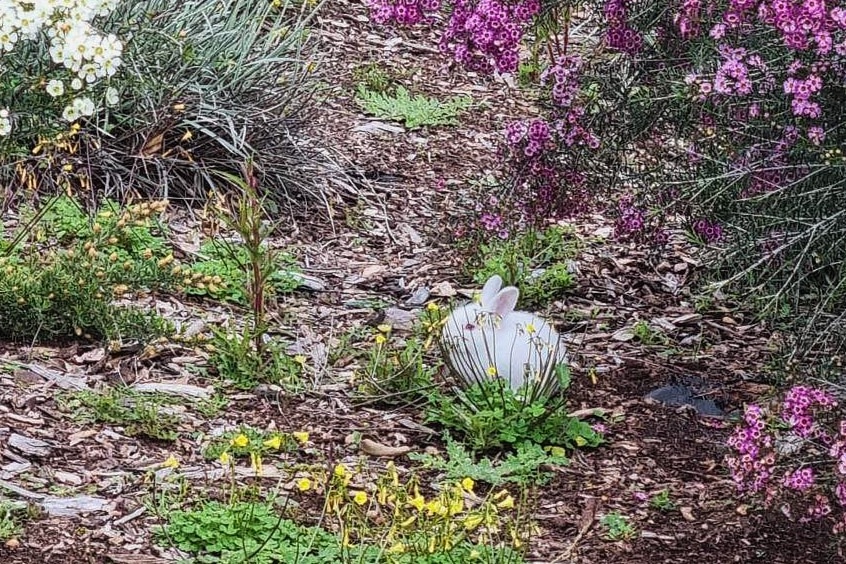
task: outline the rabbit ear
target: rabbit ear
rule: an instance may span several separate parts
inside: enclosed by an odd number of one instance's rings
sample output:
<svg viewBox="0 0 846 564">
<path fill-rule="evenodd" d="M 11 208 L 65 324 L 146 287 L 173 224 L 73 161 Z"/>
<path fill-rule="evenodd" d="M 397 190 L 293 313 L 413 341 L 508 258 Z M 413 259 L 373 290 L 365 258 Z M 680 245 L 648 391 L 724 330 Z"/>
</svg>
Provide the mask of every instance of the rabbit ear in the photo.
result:
<svg viewBox="0 0 846 564">
<path fill-rule="evenodd" d="M 506 287 L 497 294 L 488 308 L 492 312 L 502 317 L 512 312 L 516 306 L 519 295 L 519 290 L 515 287 Z"/>
<path fill-rule="evenodd" d="M 481 293 L 481 304 L 486 307 L 491 304 L 499 291 L 503 283 L 502 278 L 498 275 L 492 275 L 486 282 Z"/>
</svg>

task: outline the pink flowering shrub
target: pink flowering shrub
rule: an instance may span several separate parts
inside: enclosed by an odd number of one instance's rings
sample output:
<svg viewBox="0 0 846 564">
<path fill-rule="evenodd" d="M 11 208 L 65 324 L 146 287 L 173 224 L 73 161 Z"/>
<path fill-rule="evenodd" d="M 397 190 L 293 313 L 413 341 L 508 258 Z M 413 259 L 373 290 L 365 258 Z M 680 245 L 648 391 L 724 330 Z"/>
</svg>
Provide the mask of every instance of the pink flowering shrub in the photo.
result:
<svg viewBox="0 0 846 564">
<path fill-rule="evenodd" d="M 583 0 L 370 0 L 374 21 L 404 25 L 425 24 L 441 26 L 440 49 L 465 69 L 479 73 L 516 73 L 522 52 L 543 59 L 540 79 L 542 115 L 506 126 L 500 153 L 506 191 L 498 201 L 507 214 L 492 213 L 486 208 L 485 229 L 501 234 L 603 205 L 616 215 L 618 237 L 656 243 L 667 239 L 662 225 L 651 218 L 669 216 L 665 209 L 687 218 L 688 231 L 700 242 L 721 247 L 714 271 L 758 290 L 759 295 L 798 298 L 794 301 L 842 312 L 846 304 L 840 281 L 846 277 L 846 157 L 840 147 L 846 142 L 846 95 L 846 7 L 841 0 Z M 571 46 L 571 25 L 600 31 L 600 36 Z M 772 312 L 780 312 L 778 298 L 759 304 Z M 662 196 L 668 186 L 679 192 L 669 200 Z"/>
<path fill-rule="evenodd" d="M 743 494 L 760 496 L 767 507 L 776 507 L 787 515 L 803 522 L 827 518 L 836 533 L 846 533 L 846 421 L 835 397 L 826 391 L 806 386 L 795 386 L 788 391 L 778 406 L 767 410 L 757 405 L 747 406 L 743 419 L 734 431 L 728 442 L 730 453 L 726 460 L 737 489 Z"/>
</svg>

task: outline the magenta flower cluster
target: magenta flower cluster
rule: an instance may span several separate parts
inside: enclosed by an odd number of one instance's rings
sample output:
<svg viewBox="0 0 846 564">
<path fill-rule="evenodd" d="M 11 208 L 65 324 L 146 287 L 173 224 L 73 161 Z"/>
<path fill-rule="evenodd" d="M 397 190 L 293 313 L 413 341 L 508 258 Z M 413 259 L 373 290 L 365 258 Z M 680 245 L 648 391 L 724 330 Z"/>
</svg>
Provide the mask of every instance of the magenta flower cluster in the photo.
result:
<svg viewBox="0 0 846 564">
<path fill-rule="evenodd" d="M 674 23 L 679 32 L 680 36 L 684 39 L 690 39 L 699 35 L 701 29 L 700 14 L 701 4 L 700 0 L 683 0 L 677 12 L 674 17 Z"/>
<path fill-rule="evenodd" d="M 522 222 L 530 224 L 552 218 L 561 218 L 585 211 L 589 201 L 584 174 L 577 169 L 558 160 L 558 151 L 561 146 L 583 145 L 598 143 L 598 139 L 589 131 L 580 125 L 577 118 L 581 108 L 571 108 L 564 117 L 550 122 L 540 118 L 512 122 L 505 130 L 505 145 L 503 149 L 503 159 L 511 167 L 514 181 L 511 199 L 517 203 L 515 210 L 520 214 Z"/>
<path fill-rule="evenodd" d="M 580 81 L 582 70 L 584 64 L 581 57 L 574 55 L 568 55 L 558 60 L 555 65 L 543 72 L 541 79 L 543 83 L 547 82 L 552 77 L 552 97 L 554 103 L 563 108 L 568 108 L 573 105 L 580 88 Z"/>
<path fill-rule="evenodd" d="M 782 408 L 781 418 L 789 424 L 797 435 L 804 438 L 811 436 L 814 431 L 814 420 L 813 413 L 814 409 L 829 410 L 835 406 L 837 402 L 832 395 L 818 389 L 805 386 L 794 386 L 785 396 Z"/>
<path fill-rule="evenodd" d="M 724 235 L 722 227 L 717 223 L 703 218 L 693 223 L 693 231 L 698 236 L 707 244 L 713 244 L 721 241 Z"/>
<path fill-rule="evenodd" d="M 624 239 L 641 233 L 646 224 L 646 212 L 634 204 L 634 198 L 630 195 L 626 195 L 621 197 L 618 203 L 618 218 L 615 225 L 615 236 Z"/>
<path fill-rule="evenodd" d="M 760 406 L 751 405 L 747 407 L 742 424 L 737 427 L 727 442 L 733 453 L 727 457 L 727 463 L 739 491 L 762 494 L 767 505 L 779 500 L 781 510 L 791 516 L 794 504 L 803 504 L 804 510 L 797 515 L 800 521 L 819 520 L 831 514 L 835 505 L 841 510 L 834 520 L 833 528 L 836 533 L 846 533 L 846 420 L 840 421 L 835 433 L 831 431 L 832 418 L 828 415 L 839 404 L 832 394 L 816 388 L 800 385 L 787 390 L 780 408 L 767 413 Z M 778 480 L 774 479 L 777 468 L 784 468 Z M 781 447 L 776 445 L 787 438 Z"/>
<path fill-rule="evenodd" d="M 441 0 L 368 0 L 368 4 L 371 11 L 371 17 L 376 23 L 383 24 L 395 23 L 400 25 L 409 26 L 418 24 L 431 17 L 441 9 Z"/>
<path fill-rule="evenodd" d="M 728 445 L 735 451 L 734 455 L 727 458 L 727 462 L 738 491 L 759 492 L 763 490 L 772 476 L 775 463 L 775 455 L 773 451 L 773 438 L 767 431 L 763 409 L 756 405 L 751 405 L 746 408 L 742 425 L 738 427 L 728 441 Z"/>
<path fill-rule="evenodd" d="M 792 471 L 788 471 L 786 472 L 782 482 L 786 488 L 802 492 L 811 488 L 815 482 L 815 478 L 813 470 L 810 466 Z"/>
<path fill-rule="evenodd" d="M 816 74 L 809 74 L 806 78 L 801 79 L 790 77 L 784 82 L 784 92 L 791 96 L 791 108 L 795 116 L 804 116 L 810 118 L 820 118 L 822 111 L 820 104 L 811 98 L 822 89 L 823 82 L 820 76 Z"/>
<path fill-rule="evenodd" d="M 485 232 L 493 234 L 502 239 L 507 239 L 510 234 L 508 227 L 507 220 L 501 209 L 501 200 L 492 194 L 485 203 L 477 206 L 476 211 L 479 218 L 479 224 Z"/>
<path fill-rule="evenodd" d="M 631 55 L 634 55 L 641 51 L 643 44 L 643 39 L 640 33 L 629 25 L 628 18 L 628 8 L 626 4 L 626 0 L 606 0 L 604 7 L 604 12 L 607 27 L 605 38 L 607 46 L 612 49 Z"/>
<path fill-rule="evenodd" d="M 453 10 L 448 25 L 441 38 L 440 45 L 442 51 L 449 53 L 460 63 L 470 70 L 482 73 L 489 73 L 494 70 L 500 73 L 512 73 L 517 70 L 519 62 L 519 45 L 527 27 L 540 10 L 540 0 L 521 0 L 517 2 L 508 2 L 504 0 L 454 0 Z"/>
</svg>

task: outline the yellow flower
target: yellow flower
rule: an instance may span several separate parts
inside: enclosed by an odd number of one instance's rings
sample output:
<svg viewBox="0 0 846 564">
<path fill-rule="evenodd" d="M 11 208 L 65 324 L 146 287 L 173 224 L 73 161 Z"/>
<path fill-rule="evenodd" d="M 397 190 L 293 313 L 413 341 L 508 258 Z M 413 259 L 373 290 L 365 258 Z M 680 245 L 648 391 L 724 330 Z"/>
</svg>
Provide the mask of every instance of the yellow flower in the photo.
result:
<svg viewBox="0 0 846 564">
<path fill-rule="evenodd" d="M 397 542 L 388 549 L 387 552 L 389 554 L 402 554 L 407 550 L 404 544 L 400 542 Z"/>
<path fill-rule="evenodd" d="M 312 484 L 311 480 L 305 477 L 298 480 L 296 484 L 299 490 L 303 492 L 307 491 L 311 488 Z"/>
<path fill-rule="evenodd" d="M 507 508 L 513 508 L 514 506 L 514 500 L 512 496 L 508 495 L 503 500 L 498 503 L 497 502 L 497 507 L 504 509 Z"/>
<path fill-rule="evenodd" d="M 251 466 L 256 475 L 259 476 L 262 474 L 262 461 L 261 456 L 254 452 L 250 452 L 251 460 Z"/>
<path fill-rule="evenodd" d="M 292 435 L 300 444 L 305 444 L 308 442 L 309 438 L 309 433 L 307 432 L 293 432 Z"/>
<path fill-rule="evenodd" d="M 483 516 L 477 513 L 469 515 L 464 519 L 463 524 L 466 530 L 471 531 L 478 527 L 483 521 Z"/>
<path fill-rule="evenodd" d="M 250 441 L 248 437 L 242 433 L 233 438 L 230 442 L 231 445 L 240 448 L 246 447 Z"/>
<path fill-rule="evenodd" d="M 489 377 L 496 377 L 497 375 L 497 370 L 495 366 L 489 366 L 486 371 Z"/>
<path fill-rule="evenodd" d="M 531 323 L 527 323 L 525 327 L 526 332 L 530 335 L 534 334 L 536 331 L 535 325 Z"/>
<path fill-rule="evenodd" d="M 368 499 L 366 492 L 362 491 L 357 491 L 353 497 L 353 501 L 360 506 L 365 504 Z"/>
<path fill-rule="evenodd" d="M 428 515 L 443 515 L 447 513 L 447 509 L 439 499 L 434 499 L 426 504 L 426 507 Z"/>
<path fill-rule="evenodd" d="M 512 529 L 510 532 L 512 538 L 513 544 L 514 547 L 518 549 L 523 545 L 522 541 L 517 534 L 516 530 Z"/>
<path fill-rule="evenodd" d="M 548 451 L 552 456 L 557 457 L 563 457 L 567 454 L 564 448 L 557 446 L 551 446 L 553 447 L 548 447 Z"/>
<path fill-rule="evenodd" d="M 263 445 L 269 448 L 277 449 L 281 448 L 282 440 L 280 435 L 276 435 L 271 438 L 265 441 L 264 441 Z"/>
<path fill-rule="evenodd" d="M 307 359 L 305 355 L 296 355 L 294 358 L 294 362 L 301 365 L 301 366 L 305 366 Z"/>
<path fill-rule="evenodd" d="M 162 463 L 162 467 L 170 468 L 174 469 L 179 467 L 179 461 L 172 455 L 171 455 Z"/>
<path fill-rule="evenodd" d="M 385 334 L 389 333 L 392 329 L 391 325 L 387 324 L 381 324 L 377 326 L 378 331 Z"/>
<path fill-rule="evenodd" d="M 230 454 L 228 452 L 223 452 L 220 456 L 219 458 L 219 462 L 223 465 L 229 465 L 231 458 Z"/>
<path fill-rule="evenodd" d="M 474 482 L 471 478 L 467 477 L 465 477 L 461 482 L 461 487 L 466 491 L 472 493 L 473 491 L 474 486 Z"/>
<path fill-rule="evenodd" d="M 431 302 L 427 304 L 426 309 L 431 312 L 435 312 L 439 310 L 439 305 L 435 302 Z"/>
<path fill-rule="evenodd" d="M 462 512 L 464 508 L 464 501 L 463 496 L 460 495 L 454 499 L 450 501 L 448 512 L 451 515 L 456 515 Z"/>
<path fill-rule="evenodd" d="M 381 333 L 376 335 L 375 339 L 376 345 L 380 345 L 384 344 L 387 340 L 385 336 Z"/>
<path fill-rule="evenodd" d="M 336 477 L 343 478 L 347 475 L 347 471 L 344 465 L 343 465 L 339 463 L 335 466 L 334 470 L 334 474 Z"/>
<path fill-rule="evenodd" d="M 386 466 L 387 474 L 390 479 L 394 487 L 399 487 L 399 479 L 397 471 L 395 465 L 393 461 L 389 461 Z"/>
<path fill-rule="evenodd" d="M 413 497 L 408 501 L 409 505 L 421 512 L 426 504 L 424 497 L 419 494 Z"/>
</svg>

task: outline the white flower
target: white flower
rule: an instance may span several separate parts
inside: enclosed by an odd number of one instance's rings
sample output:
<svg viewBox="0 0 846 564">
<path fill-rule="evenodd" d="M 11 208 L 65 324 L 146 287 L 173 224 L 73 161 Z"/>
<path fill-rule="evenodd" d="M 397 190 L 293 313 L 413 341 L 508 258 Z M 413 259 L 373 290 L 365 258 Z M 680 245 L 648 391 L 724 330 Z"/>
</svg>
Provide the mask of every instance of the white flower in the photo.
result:
<svg viewBox="0 0 846 564">
<path fill-rule="evenodd" d="M 83 85 L 82 81 L 78 78 L 74 78 L 71 82 L 71 88 L 75 90 L 79 90 L 82 89 Z"/>
<path fill-rule="evenodd" d="M 0 51 L 12 51 L 18 39 L 18 34 L 12 26 L 4 26 L 0 28 Z"/>
<path fill-rule="evenodd" d="M 97 80 L 98 76 L 98 66 L 92 63 L 83 64 L 78 74 L 80 79 L 84 79 L 88 84 L 93 84 Z"/>
<path fill-rule="evenodd" d="M 78 109 L 74 105 L 70 105 L 65 107 L 62 116 L 66 121 L 70 122 L 74 122 L 80 117 Z"/>
<path fill-rule="evenodd" d="M 88 97 L 83 97 L 81 98 L 75 98 L 72 104 L 73 106 L 81 116 L 92 116 L 95 110 L 95 105 L 93 101 Z"/>
<path fill-rule="evenodd" d="M 64 87 L 63 82 L 59 80 L 54 79 L 50 80 L 46 86 L 46 90 L 49 95 L 55 98 L 61 96 L 64 92 Z"/>
<path fill-rule="evenodd" d="M 112 87 L 108 87 L 106 91 L 105 96 L 106 103 L 110 106 L 116 106 L 119 102 L 119 94 L 116 88 Z"/>
<path fill-rule="evenodd" d="M 12 126 L 11 121 L 9 118 L 9 109 L 0 109 L 0 136 L 8 136 L 12 130 Z"/>
</svg>

